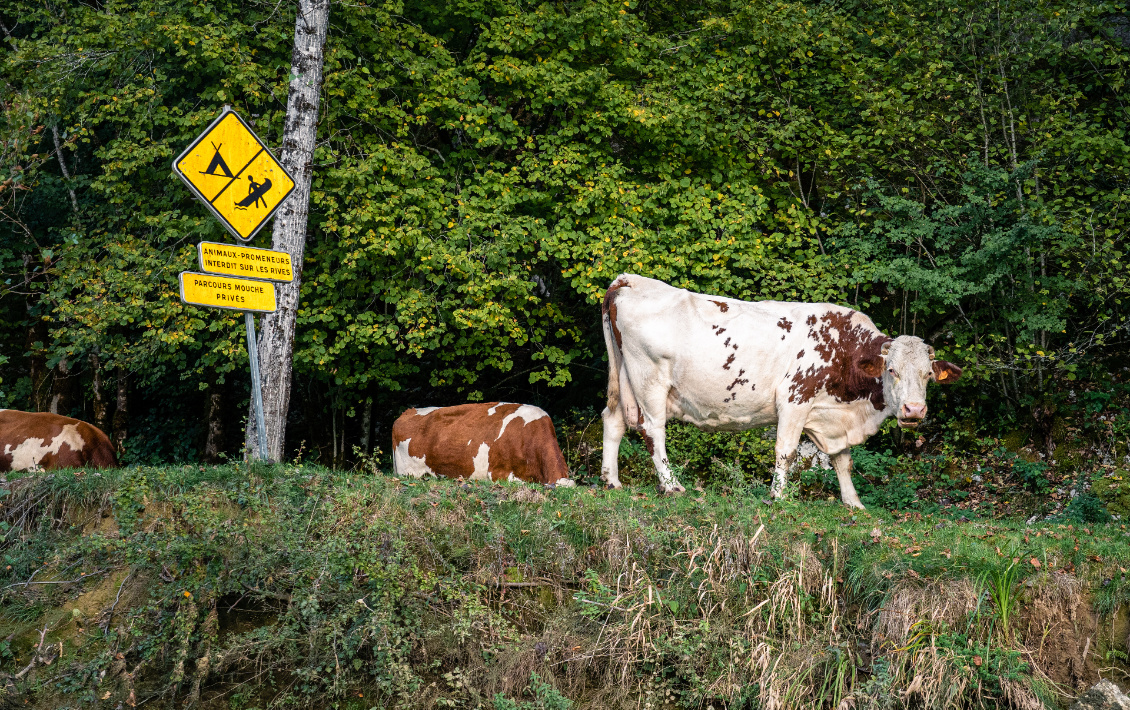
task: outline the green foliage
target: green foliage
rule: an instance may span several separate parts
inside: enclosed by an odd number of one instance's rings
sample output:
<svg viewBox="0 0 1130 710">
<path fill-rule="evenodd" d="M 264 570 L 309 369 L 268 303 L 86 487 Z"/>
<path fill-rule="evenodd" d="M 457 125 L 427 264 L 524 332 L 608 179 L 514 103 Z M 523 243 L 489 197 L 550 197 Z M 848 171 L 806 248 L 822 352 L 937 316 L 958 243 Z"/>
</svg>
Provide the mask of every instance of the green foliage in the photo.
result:
<svg viewBox="0 0 1130 710">
<path fill-rule="evenodd" d="M 1083 523 L 1103 523 L 1111 521 L 1111 516 L 1104 503 L 1093 491 L 1084 491 L 1071 500 L 1063 514 L 1065 518 Z"/>
<path fill-rule="evenodd" d="M 536 672 L 530 675 L 530 685 L 525 689 L 525 694 L 531 697 L 531 701 L 519 702 L 507 699 L 501 694 L 496 694 L 494 698 L 494 710 L 569 710 L 573 707 L 573 703 L 559 692 L 555 687 L 544 682 Z"/>
<path fill-rule="evenodd" d="M 915 465 L 893 455 L 890 449 L 883 452 L 870 451 L 861 447 L 854 447 L 852 453 L 856 486 L 862 501 L 868 506 L 874 505 L 891 510 L 917 508 L 919 483 L 914 475 Z"/>
<path fill-rule="evenodd" d="M 291 444 L 340 450 L 331 422 L 347 421 L 355 442 L 358 405 L 372 396 L 389 419 L 405 406 L 498 397 L 558 401 L 557 388 L 569 387 L 567 406 L 590 406 L 604 376 L 597 310 L 602 291 L 618 272 L 632 271 L 731 297 L 847 302 L 866 310 L 886 332 L 925 335 L 946 356 L 969 366 L 966 392 L 1005 413 L 1071 379 L 1118 345 L 1112 335 L 1125 325 L 1128 146 L 1125 94 L 1129 52 L 1108 27 L 1116 3 L 1057 0 L 1034 11 L 1027 3 L 782 3 L 739 7 L 713 0 L 675 11 L 642 3 L 382 2 L 333 6 L 294 357 L 296 419 Z M 3 13 L 10 34 L 0 45 L 0 298 L 5 405 L 32 408 L 52 379 L 32 366 L 64 363 L 89 392 L 95 367 L 127 373 L 144 405 L 243 381 L 246 353 L 239 316 L 182 305 L 176 295 L 176 273 L 192 266 L 194 241 L 224 238 L 221 229 L 170 173 L 169 161 L 228 103 L 274 147 L 280 140 L 290 67 L 295 8 L 259 2 L 182 3 L 158 0 L 67 6 L 16 0 Z M 136 420 L 138 461 L 194 456 L 198 445 L 145 446 L 166 436 L 156 423 Z M 692 469 L 736 458 L 712 443 L 686 442 Z M 186 420 L 177 436 L 187 442 L 200 427 Z"/>
</svg>

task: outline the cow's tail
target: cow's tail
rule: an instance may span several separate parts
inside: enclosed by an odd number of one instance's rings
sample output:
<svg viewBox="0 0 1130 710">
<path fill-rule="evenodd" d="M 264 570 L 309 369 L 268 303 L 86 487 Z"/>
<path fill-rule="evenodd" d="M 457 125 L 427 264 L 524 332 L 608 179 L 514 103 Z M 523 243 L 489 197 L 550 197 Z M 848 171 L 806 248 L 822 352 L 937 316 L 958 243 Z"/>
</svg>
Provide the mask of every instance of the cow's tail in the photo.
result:
<svg viewBox="0 0 1130 710">
<path fill-rule="evenodd" d="M 620 405 L 620 372 L 622 364 L 622 356 L 613 331 L 615 314 L 615 301 L 620 282 L 623 276 L 612 283 L 605 295 L 602 306 L 602 327 L 608 358 L 607 407 L 611 410 L 617 409 Z"/>
<path fill-rule="evenodd" d="M 623 362 L 621 334 L 617 321 L 617 300 L 621 289 L 630 288 L 631 284 L 627 275 L 620 275 L 610 286 L 605 295 L 602 306 L 602 324 L 609 364 L 609 374 L 607 390 L 607 406 L 609 410 L 615 411 L 619 408 L 623 414 L 629 427 L 635 427 L 639 422 L 639 412 Z"/>
</svg>

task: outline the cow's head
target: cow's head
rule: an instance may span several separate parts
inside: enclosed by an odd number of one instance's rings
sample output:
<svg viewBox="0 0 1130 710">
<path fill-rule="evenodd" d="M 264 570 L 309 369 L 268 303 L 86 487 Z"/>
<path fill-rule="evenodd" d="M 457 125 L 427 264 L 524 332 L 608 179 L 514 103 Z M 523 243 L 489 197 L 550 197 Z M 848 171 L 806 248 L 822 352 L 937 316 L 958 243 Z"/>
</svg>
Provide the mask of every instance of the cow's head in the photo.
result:
<svg viewBox="0 0 1130 710">
<path fill-rule="evenodd" d="M 904 335 L 882 344 L 879 355 L 862 361 L 859 367 L 869 376 L 883 378 L 885 396 L 889 405 L 893 407 L 900 427 L 912 429 L 917 427 L 926 416 L 926 385 L 931 380 L 946 384 L 954 383 L 961 377 L 962 369 L 954 364 L 944 361 L 935 360 L 933 348 L 917 337 Z"/>
</svg>

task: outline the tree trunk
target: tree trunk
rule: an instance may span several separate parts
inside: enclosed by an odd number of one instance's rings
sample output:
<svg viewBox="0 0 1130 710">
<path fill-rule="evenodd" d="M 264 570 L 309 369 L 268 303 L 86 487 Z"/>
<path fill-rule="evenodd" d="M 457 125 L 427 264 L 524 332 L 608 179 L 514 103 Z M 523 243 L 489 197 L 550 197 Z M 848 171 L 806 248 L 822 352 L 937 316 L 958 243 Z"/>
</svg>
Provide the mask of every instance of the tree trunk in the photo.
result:
<svg viewBox="0 0 1130 710">
<path fill-rule="evenodd" d="M 52 386 L 52 391 L 48 411 L 54 414 L 69 416 L 74 405 L 73 384 L 69 361 L 63 357 L 56 366 Z"/>
<path fill-rule="evenodd" d="M 220 455 L 223 449 L 223 389 L 221 385 L 213 383 L 208 388 L 206 392 L 206 402 L 207 412 L 206 416 L 207 428 L 206 438 L 203 455 L 204 460 L 209 463 L 216 463 L 220 461 Z"/>
<path fill-rule="evenodd" d="M 293 282 L 277 285 L 277 311 L 262 318 L 258 346 L 266 433 L 269 461 L 280 462 L 284 456 L 285 431 L 290 395 L 293 344 L 305 245 L 305 241 L 323 66 L 323 53 L 328 23 L 330 0 L 299 0 L 296 22 L 290 86 L 280 160 L 296 181 L 295 191 L 276 213 L 273 229 L 273 249 L 291 253 L 294 276 Z M 246 433 L 247 449 L 257 450 L 257 433 L 254 412 L 250 411 Z"/>
<path fill-rule="evenodd" d="M 28 328 L 26 348 L 29 355 L 29 375 L 31 383 L 31 400 L 29 404 L 33 411 L 41 412 L 46 410 L 48 402 L 46 356 L 44 350 L 44 345 L 47 338 L 47 329 L 45 324 L 35 316 L 32 325 Z"/>
<path fill-rule="evenodd" d="M 124 442 L 128 435 L 128 377 L 126 372 L 123 368 L 117 367 L 117 386 L 116 407 L 113 417 L 113 427 L 112 440 L 116 450 L 119 454 L 124 452 Z"/>
<path fill-rule="evenodd" d="M 89 355 L 92 372 L 92 380 L 94 419 L 95 426 L 104 432 L 109 428 L 109 406 L 103 386 L 102 369 L 99 352 L 95 350 Z"/>
<path fill-rule="evenodd" d="M 363 455 L 368 455 L 370 442 L 371 420 L 373 400 L 372 397 L 367 397 L 364 404 L 361 427 L 362 427 L 360 443 Z"/>
</svg>

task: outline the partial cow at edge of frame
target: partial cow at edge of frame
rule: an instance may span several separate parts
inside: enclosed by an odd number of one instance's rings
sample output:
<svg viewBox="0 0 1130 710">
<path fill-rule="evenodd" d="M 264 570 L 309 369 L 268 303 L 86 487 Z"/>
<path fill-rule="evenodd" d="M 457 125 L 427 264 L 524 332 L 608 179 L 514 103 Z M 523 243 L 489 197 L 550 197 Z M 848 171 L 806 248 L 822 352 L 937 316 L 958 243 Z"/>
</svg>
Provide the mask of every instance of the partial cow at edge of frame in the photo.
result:
<svg viewBox="0 0 1130 710">
<path fill-rule="evenodd" d="M 934 349 L 919 338 L 905 335 L 894 338 L 884 335 L 865 314 L 836 304 L 768 301 L 751 302 L 695 293 L 638 275 L 622 274 L 609 286 L 602 304 L 602 323 L 609 364 L 607 405 L 603 412 L 602 478 L 610 487 L 620 488 L 617 460 L 620 440 L 629 429 L 640 431 L 656 468 L 661 494 L 685 491 L 670 469 L 665 446 L 665 424 L 674 418 L 708 431 L 739 431 L 773 425 L 777 427 L 772 497 L 780 498 L 803 434 L 831 458 L 846 506 L 863 508 L 852 482 L 850 447 L 865 442 L 889 416 L 897 416 L 899 427 L 915 429 L 926 417 L 926 386 L 932 381 L 951 385 L 963 375 L 961 367 L 934 358 Z"/>
<path fill-rule="evenodd" d="M 82 467 L 103 468 L 118 467 L 113 445 L 106 434 L 96 427 L 80 420 L 55 414 L 0 410 L 0 472 Z"/>
<path fill-rule="evenodd" d="M 575 485 L 559 446 L 552 421 L 545 411 L 532 405 L 499 402 L 441 407 L 407 409 L 395 422 L 392 429 L 393 463 L 395 475 L 419 478 L 429 474 L 470 481 L 521 481 L 568 487 Z"/>
</svg>

